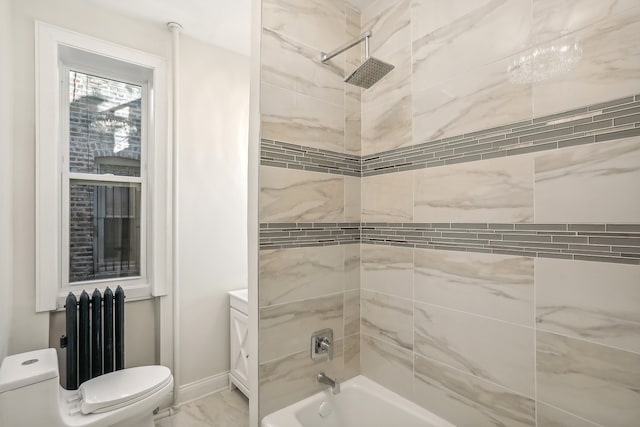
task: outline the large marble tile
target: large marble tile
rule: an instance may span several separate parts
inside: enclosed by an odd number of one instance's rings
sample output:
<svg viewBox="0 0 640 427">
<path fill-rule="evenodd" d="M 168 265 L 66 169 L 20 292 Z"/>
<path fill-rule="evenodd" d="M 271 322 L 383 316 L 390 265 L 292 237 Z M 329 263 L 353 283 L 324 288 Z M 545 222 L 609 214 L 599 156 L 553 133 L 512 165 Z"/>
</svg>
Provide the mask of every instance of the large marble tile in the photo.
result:
<svg viewBox="0 0 640 427">
<path fill-rule="evenodd" d="M 343 380 L 347 380 L 360 374 L 360 334 L 354 334 L 356 335 L 351 335 L 344 338 L 344 367 Z"/>
<path fill-rule="evenodd" d="M 339 0 L 265 0 L 262 4 L 262 26 L 289 36 L 307 45 L 328 53 L 347 41 L 344 39 L 346 22 L 344 2 Z"/>
<path fill-rule="evenodd" d="M 637 223 L 640 216 L 640 191 L 637 184 L 640 180 L 640 136 L 626 139 L 564 149 L 540 155 L 535 160 L 535 222 L 600 223 Z"/>
<path fill-rule="evenodd" d="M 362 178 L 362 222 L 411 222 L 413 218 L 413 171 L 371 176 Z"/>
<path fill-rule="evenodd" d="M 535 416 L 534 401 L 477 377 L 446 366 L 431 360 L 415 355 L 414 400 L 419 404 L 457 426 L 482 427 L 509 426 L 535 426 Z"/>
<path fill-rule="evenodd" d="M 345 290 L 360 289 L 360 252 L 361 248 L 360 244 L 344 245 L 345 253 Z"/>
<path fill-rule="evenodd" d="M 534 326 L 534 308 L 533 304 L 534 288 L 534 263 L 531 258 L 493 254 L 486 254 L 425 249 L 414 249 L 414 296 L 415 300 L 469 312 L 527 326 Z"/>
<path fill-rule="evenodd" d="M 640 354 L 632 353 L 542 331 L 537 331 L 537 395 L 538 399 L 597 423 L 612 427 L 637 425 L 640 415 Z"/>
<path fill-rule="evenodd" d="M 344 208 L 345 210 L 344 215 L 347 222 L 361 222 L 361 179 L 357 177 L 344 176 L 344 181 Z"/>
<path fill-rule="evenodd" d="M 321 247 L 288 248 L 271 250 L 261 250 L 259 254 L 259 298 L 261 307 L 276 304 L 311 298 L 341 292 L 344 287 L 344 273 L 345 251 L 343 246 L 327 246 Z"/>
<path fill-rule="evenodd" d="M 343 84 L 344 90 L 345 114 L 345 152 L 361 155 L 361 97 L 362 89 L 353 85 Z M 345 9 L 346 11 L 346 38 L 350 40 L 355 38 L 361 34 L 360 24 L 361 13 L 347 5 Z M 363 48 L 362 44 L 345 52 L 346 69 L 351 70 L 360 65 Z"/>
<path fill-rule="evenodd" d="M 362 246 L 362 288 L 410 299 L 413 298 L 413 248 L 388 246 L 384 245 L 365 245 Z"/>
<path fill-rule="evenodd" d="M 404 299 L 365 290 L 361 290 L 361 333 L 365 334 L 386 342 L 409 350 L 413 350 L 413 305 L 411 300 Z"/>
<path fill-rule="evenodd" d="M 313 332 L 327 328 L 333 329 L 334 339 L 342 338 L 344 321 L 343 306 L 343 292 L 334 295 L 261 308 L 259 323 L 259 340 L 260 364 L 265 362 L 304 350 L 309 351 L 310 338 Z"/>
<path fill-rule="evenodd" d="M 411 17 L 410 4 L 410 0 L 379 0 L 372 3 L 361 12 L 361 22 L 362 32 L 371 31 L 373 35 L 370 40 L 370 48 L 372 55 L 383 55 L 385 56 L 400 55 L 403 59 L 407 54 L 400 54 L 400 50 L 410 49 L 409 45 L 411 32 L 410 21 Z"/>
<path fill-rule="evenodd" d="M 353 113 L 349 110 L 345 110 L 344 131 L 344 150 L 346 153 L 360 155 L 362 152 L 360 143 L 362 138 L 362 120 L 360 114 L 360 110 L 359 107 L 357 115 Z"/>
<path fill-rule="evenodd" d="M 414 172 L 415 183 L 414 200 L 414 221 L 419 222 L 504 222 L 508 223 L 519 222 L 533 222 L 533 160 L 527 156 L 512 157 L 460 164 L 444 167 L 423 169 Z"/>
<path fill-rule="evenodd" d="M 347 4 L 346 3 L 345 8 L 346 27 L 345 28 L 346 39 L 350 40 L 356 38 L 362 33 L 361 26 L 361 12 Z M 354 65 L 359 65 L 364 46 L 361 44 L 357 47 L 355 47 L 345 52 L 345 59 L 347 63 Z"/>
<path fill-rule="evenodd" d="M 356 334 L 360 333 L 360 290 L 354 290 L 344 292 L 344 336 Z"/>
<path fill-rule="evenodd" d="M 419 354 L 466 372 L 496 383 L 532 398 L 534 397 L 534 333 L 534 329 L 425 304 L 416 303 L 414 309 L 415 341 L 415 351 Z"/>
<path fill-rule="evenodd" d="M 287 89 L 262 82 L 261 87 L 261 138 L 272 139 L 317 148 L 340 152 L 344 151 L 344 104 L 334 104 Z"/>
<path fill-rule="evenodd" d="M 361 95 L 362 89 L 353 85 L 343 84 L 344 88 L 344 98 L 345 116 L 344 135 L 345 139 L 344 144 L 344 151 L 351 154 L 361 155 L 361 133 L 362 124 L 361 103 L 362 97 Z"/>
<path fill-rule="evenodd" d="M 535 264 L 537 319 L 538 328 L 619 348 L 640 353 L 640 266 L 560 260 L 537 258 Z"/>
<path fill-rule="evenodd" d="M 510 82 L 507 70 L 511 61 L 507 59 L 489 64 L 465 73 L 447 81 L 425 89 L 415 85 L 412 98 L 413 106 L 413 138 L 414 144 L 441 138 L 449 137 L 529 119 L 532 114 L 532 96 L 530 84 L 514 84 Z"/>
<path fill-rule="evenodd" d="M 537 425 L 540 427 L 598 427 L 598 424 L 593 423 L 566 412 L 545 404 L 538 401 L 536 407 Z"/>
<path fill-rule="evenodd" d="M 265 166 L 260 166 L 260 194 L 259 198 L 260 212 L 260 222 L 339 222 L 344 220 L 344 177 L 338 175 Z"/>
<path fill-rule="evenodd" d="M 411 109 L 411 60 L 410 37 L 410 13 L 409 0 L 381 0 L 365 9 L 362 16 L 363 31 L 371 30 L 373 34 L 371 38 L 371 55 L 381 60 L 392 64 L 395 68 L 372 87 L 362 93 L 362 153 L 366 155 L 395 148 L 411 145 L 412 118 Z"/>
<path fill-rule="evenodd" d="M 424 89 L 442 82 L 458 74 L 506 57 L 528 47 L 530 42 L 531 22 L 531 2 L 527 0 L 508 0 L 504 1 L 482 0 L 478 1 L 458 0 L 438 0 L 434 1 L 413 1 L 412 6 L 412 32 L 414 87 L 418 89 Z"/>
<path fill-rule="evenodd" d="M 249 427 L 249 403 L 247 398 L 238 390 L 228 390 L 210 395 L 181 407 L 178 413 L 172 417 L 166 418 L 156 423 L 156 427 L 206 427 L 215 425 L 217 427 Z"/>
<path fill-rule="evenodd" d="M 533 108 L 535 116 L 540 116 L 568 110 L 587 105 L 607 101 L 637 93 L 640 86 L 640 27 L 640 7 L 626 10 L 623 14 L 596 23 L 584 29 L 574 33 L 569 36 L 581 43 L 582 51 L 581 61 L 570 71 L 533 84 Z M 611 3 L 609 0 L 602 3 Z"/>
<path fill-rule="evenodd" d="M 534 43 L 538 43 L 552 40 L 585 27 L 601 20 L 613 17 L 639 4 L 636 0 L 533 0 L 533 22 L 532 35 Z"/>
<path fill-rule="evenodd" d="M 174 427 L 173 422 L 173 418 L 175 417 L 168 417 L 166 418 L 165 418 L 155 421 L 154 426 L 157 427 Z"/>
<path fill-rule="evenodd" d="M 372 380 L 397 393 L 407 398 L 411 398 L 412 392 L 413 361 L 411 352 L 405 349 L 394 346 L 366 335 L 361 335 L 361 357 L 360 361 L 361 365 L 361 373 Z"/>
<path fill-rule="evenodd" d="M 366 155 L 412 145 L 412 94 L 409 86 L 402 83 L 375 99 L 371 99 L 367 93 L 363 94 L 361 135 L 362 141 L 362 154 Z"/>
<path fill-rule="evenodd" d="M 320 61 L 321 51 L 306 46 L 281 34 L 269 29 L 263 29 L 261 65 L 261 75 L 262 81 L 341 106 L 344 101 L 344 85 L 343 80 L 344 68 L 343 63 L 338 60 L 325 64 Z"/>
<path fill-rule="evenodd" d="M 322 371 L 334 378 L 342 378 L 344 362 L 343 347 L 343 339 L 335 340 L 334 356 L 333 360 L 311 361 L 308 348 L 304 351 L 259 365 L 259 379 L 260 389 L 259 393 L 260 403 L 260 418 L 288 405 L 303 399 L 319 391 L 324 390 L 327 386 L 316 382 L 317 374 Z"/>
</svg>

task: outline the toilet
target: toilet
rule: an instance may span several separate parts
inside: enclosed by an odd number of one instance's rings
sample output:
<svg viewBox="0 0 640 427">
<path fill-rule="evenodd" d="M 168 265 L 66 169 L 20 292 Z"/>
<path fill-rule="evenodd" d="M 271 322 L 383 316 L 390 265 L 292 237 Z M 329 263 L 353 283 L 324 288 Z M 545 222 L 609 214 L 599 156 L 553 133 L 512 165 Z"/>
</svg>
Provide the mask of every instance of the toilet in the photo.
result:
<svg viewBox="0 0 640 427">
<path fill-rule="evenodd" d="M 70 391 L 63 389 L 59 384 L 58 358 L 55 349 L 44 349 L 5 357 L 0 368 L 0 427 L 134 427 L 154 427 L 153 412 L 161 403 L 170 401 L 173 385 L 173 377 L 169 369 L 163 366 L 145 366 L 120 370 L 97 377 L 83 383 L 78 390 Z"/>
</svg>

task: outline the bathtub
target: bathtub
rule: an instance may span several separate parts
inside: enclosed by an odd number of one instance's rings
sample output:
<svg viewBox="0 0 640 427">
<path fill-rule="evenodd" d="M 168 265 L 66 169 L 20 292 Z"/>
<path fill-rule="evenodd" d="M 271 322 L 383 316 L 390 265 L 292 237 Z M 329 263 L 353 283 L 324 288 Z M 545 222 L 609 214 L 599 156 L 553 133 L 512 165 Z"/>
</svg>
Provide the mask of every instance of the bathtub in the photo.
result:
<svg viewBox="0 0 640 427">
<path fill-rule="evenodd" d="M 261 427 L 401 427 L 455 427 L 454 425 L 365 377 L 360 375 L 341 384 L 341 392 L 337 395 L 333 395 L 330 389 L 318 393 L 282 409 L 265 417 L 261 423 Z"/>
</svg>

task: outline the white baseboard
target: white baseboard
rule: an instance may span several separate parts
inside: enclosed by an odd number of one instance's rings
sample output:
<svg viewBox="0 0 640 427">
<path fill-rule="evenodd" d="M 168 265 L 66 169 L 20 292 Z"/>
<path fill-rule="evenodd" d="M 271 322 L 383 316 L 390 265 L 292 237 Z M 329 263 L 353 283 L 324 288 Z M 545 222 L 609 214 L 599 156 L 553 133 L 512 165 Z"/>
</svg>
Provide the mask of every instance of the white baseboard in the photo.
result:
<svg viewBox="0 0 640 427">
<path fill-rule="evenodd" d="M 229 389 L 229 371 L 225 372 L 183 385 L 179 387 L 178 394 L 175 405 L 180 406 L 192 401 L 223 390 Z"/>
</svg>

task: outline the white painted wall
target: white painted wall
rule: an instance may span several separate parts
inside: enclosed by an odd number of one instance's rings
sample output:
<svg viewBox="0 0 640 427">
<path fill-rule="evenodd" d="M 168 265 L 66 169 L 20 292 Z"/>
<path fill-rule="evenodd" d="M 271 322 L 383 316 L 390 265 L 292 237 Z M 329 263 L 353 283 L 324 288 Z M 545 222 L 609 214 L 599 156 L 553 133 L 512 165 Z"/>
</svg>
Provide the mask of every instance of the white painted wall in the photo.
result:
<svg viewBox="0 0 640 427">
<path fill-rule="evenodd" d="M 12 191 L 12 135 L 13 131 L 12 116 L 11 78 L 12 74 L 11 38 L 12 29 L 10 0 L 0 0 L 0 60 L 0 198 L 2 202 L 0 206 L 0 361 L 7 355 L 12 311 L 13 264 L 12 235 L 12 211 L 11 207 Z"/>
<path fill-rule="evenodd" d="M 13 227 L 14 274 L 13 318 L 8 352 L 15 353 L 47 347 L 49 343 L 49 315 L 45 313 L 35 314 L 35 144 L 34 21 L 39 20 L 106 40 L 166 57 L 170 54 L 170 36 L 163 26 L 149 24 L 98 8 L 81 0 L 14 0 L 12 4 L 13 40 L 14 135 L 13 152 Z"/>
<path fill-rule="evenodd" d="M 249 97 L 249 58 L 196 40 L 182 35 L 180 43 L 180 81 L 179 222 L 179 260 L 181 351 L 180 359 L 182 384 L 188 384 L 229 370 L 229 316 L 227 291 L 247 287 L 247 156 Z"/>
<path fill-rule="evenodd" d="M 246 287 L 247 134 L 249 85 L 248 58 L 183 36 L 181 51 L 181 89 L 180 212 L 180 259 L 182 347 L 182 384 L 204 379 L 229 370 L 228 305 L 227 290 Z M 35 186 L 34 79 L 34 20 L 39 20 L 171 59 L 170 34 L 163 25 L 153 24 L 121 15 L 80 0 L 13 0 L 11 18 L 13 22 L 15 139 L 13 145 L 8 144 L 14 153 L 1 157 L 3 178 L 6 164 L 13 165 L 12 203 L 3 206 L 3 222 L 6 211 L 14 213 L 14 290 L 12 324 L 8 352 L 15 353 L 49 346 L 49 314 L 35 314 L 34 215 Z M 149 339 L 141 343 L 128 339 L 128 360 L 143 360 L 139 356 L 153 354 L 158 361 L 157 348 L 150 351 L 149 347 L 159 344 L 157 340 Z M 59 333 L 59 323 L 56 318 L 51 329 L 53 341 Z M 150 318 L 155 315 L 148 304 L 143 304 Z M 136 344 L 142 345 L 137 351 L 132 349 Z"/>
</svg>

